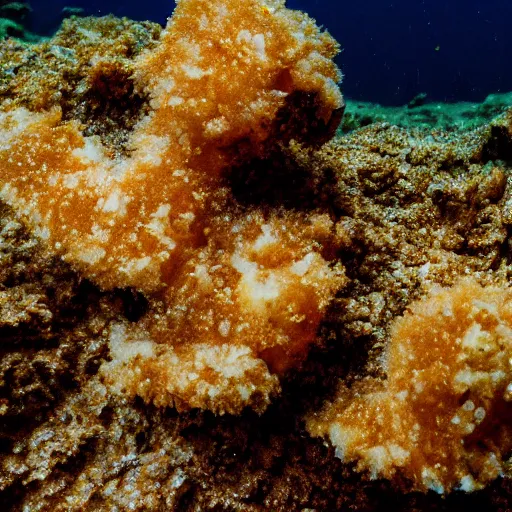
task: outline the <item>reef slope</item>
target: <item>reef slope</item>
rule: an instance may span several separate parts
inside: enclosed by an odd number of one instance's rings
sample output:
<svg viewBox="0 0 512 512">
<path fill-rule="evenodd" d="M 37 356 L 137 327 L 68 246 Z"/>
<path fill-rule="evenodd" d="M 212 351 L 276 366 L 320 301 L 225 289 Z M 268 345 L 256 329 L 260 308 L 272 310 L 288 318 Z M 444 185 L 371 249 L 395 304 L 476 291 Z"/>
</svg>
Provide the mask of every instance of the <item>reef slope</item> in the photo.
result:
<svg viewBox="0 0 512 512">
<path fill-rule="evenodd" d="M 451 286 L 469 275 L 483 285 L 505 286 L 511 277 L 510 230 L 512 223 L 512 113 L 508 113 L 473 131 L 429 132 L 376 123 L 313 149 L 285 137 L 282 144 L 234 168 L 225 181 L 238 208 L 262 212 L 291 211 L 300 216 L 321 214 L 329 217 L 328 242 L 323 257 L 344 267 L 347 278 L 319 323 L 319 336 L 306 359 L 281 376 L 281 392 L 260 416 L 248 408 L 239 416 L 220 416 L 196 410 L 182 412 L 145 403 L 140 397 L 111 391 L 99 368 L 111 359 L 112 326 L 140 321 L 151 306 L 142 293 L 133 290 L 101 288 L 48 249 L 26 229 L 9 206 L 1 206 L 0 236 L 0 504 L 8 510 L 238 510 L 242 511 L 369 510 L 464 510 L 475 504 L 487 510 L 507 510 L 511 489 L 508 479 L 499 479 L 474 495 L 454 494 L 445 499 L 433 494 L 404 494 L 387 480 L 372 481 L 335 457 L 334 447 L 308 434 L 304 420 L 334 398 L 341 379 L 348 386 L 365 377 L 380 379 L 386 374 L 381 361 L 393 321 L 435 285 Z M 0 92 L 3 103 L 41 112 L 59 104 L 64 119 L 87 122 L 87 134 L 97 136 L 113 155 L 125 156 L 134 123 L 151 111 L 150 98 L 138 90 L 132 76 L 134 58 L 146 48 L 154 48 L 161 31 L 156 25 L 109 19 L 68 21 L 52 41 L 31 48 L 6 40 L 0 53 Z M 98 50 L 97 40 L 102 39 L 100 72 L 89 64 Z"/>
</svg>

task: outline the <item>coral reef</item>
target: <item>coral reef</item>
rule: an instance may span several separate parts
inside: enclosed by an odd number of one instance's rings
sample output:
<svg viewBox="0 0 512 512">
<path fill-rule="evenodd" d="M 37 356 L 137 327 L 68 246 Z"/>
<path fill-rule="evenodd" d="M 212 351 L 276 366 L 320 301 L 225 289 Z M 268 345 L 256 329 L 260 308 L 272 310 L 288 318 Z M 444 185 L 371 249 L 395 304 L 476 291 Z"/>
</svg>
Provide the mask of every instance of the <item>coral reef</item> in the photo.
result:
<svg viewBox="0 0 512 512">
<path fill-rule="evenodd" d="M 226 163 L 212 166 L 201 219 L 201 252 L 193 248 L 172 277 L 173 288 L 152 291 L 156 281 L 143 281 L 139 288 L 118 288 L 115 272 L 95 278 L 93 267 L 62 256 L 73 247 L 73 239 L 58 251 L 33 233 L 31 218 L 20 222 L 18 202 L 0 206 L 0 507 L 6 510 L 76 511 L 129 510 L 310 511 L 314 510 L 417 511 L 508 510 L 512 492 L 505 444 L 500 444 L 503 478 L 480 472 L 486 487 L 470 494 L 458 491 L 442 496 L 432 492 L 406 492 L 414 482 L 398 472 L 375 481 L 337 457 L 331 441 L 309 434 L 304 422 L 335 401 L 341 382 L 344 389 L 356 389 L 359 381 L 370 381 L 385 390 L 387 369 L 383 364 L 397 317 L 417 318 L 406 310 L 423 303 L 433 287 L 442 286 L 439 297 L 450 297 L 464 277 L 474 293 L 504 293 L 511 278 L 510 233 L 512 222 L 512 115 L 510 111 L 475 129 L 427 130 L 376 123 L 315 147 L 335 129 L 336 114 L 327 126 L 322 107 L 330 104 L 320 82 L 309 92 L 289 95 L 254 133 L 236 135 L 223 146 L 210 142 Z M 150 129 L 156 110 L 152 86 L 141 73 L 150 56 L 161 52 L 159 25 L 107 18 L 68 19 L 53 39 L 31 47 L 11 40 L 0 43 L 0 94 L 4 119 L 27 110 L 29 126 L 50 121 L 54 112 L 56 125 L 42 135 L 51 139 L 56 132 L 72 137 L 72 144 L 102 149 L 95 167 L 125 165 L 128 172 L 141 154 L 133 149 L 134 135 Z M 207 410 L 187 409 L 194 404 L 218 411 L 209 381 L 203 378 L 204 394 L 183 395 L 182 410 L 154 405 L 162 402 L 159 386 L 170 385 L 159 377 L 147 388 L 139 372 L 159 373 L 158 360 L 187 373 L 192 365 L 180 344 L 148 343 L 149 336 L 193 332 L 204 340 L 209 315 L 187 325 L 177 309 L 165 310 L 165 304 L 215 309 L 228 298 L 218 279 L 228 280 L 241 299 L 257 280 L 269 294 L 275 281 L 279 282 L 282 301 L 310 307 L 311 323 L 283 321 L 279 308 L 268 307 L 273 336 L 293 334 L 295 343 L 281 344 L 289 352 L 267 352 L 263 346 L 230 343 L 234 322 L 215 322 L 210 335 L 223 342 L 208 344 L 214 365 L 226 354 L 241 364 L 222 367 L 250 373 L 257 385 L 274 394 L 272 401 L 256 390 L 242 411 L 239 391 L 229 384 L 222 389 L 237 415 L 216 415 Z M 299 24 L 327 51 L 334 51 L 333 43 L 308 21 Z M 124 357 L 142 357 L 162 348 L 166 352 L 150 366 L 123 362 Z M 492 418 L 497 426 L 506 415 L 489 410 L 479 428 Z M 261 321 L 250 335 L 266 337 L 270 326 Z M 484 443 L 496 440 L 495 433 L 474 429 Z M 202 272 L 209 264 L 226 266 L 227 273 Z M 256 47 L 244 37 L 240 43 L 248 58 Z M 86 158 L 84 153 L 62 152 L 72 163 Z M 17 186 L 33 203 L 29 180 Z M 490 446 L 468 445 L 478 459 Z M 279 2 L 276 14 L 286 26 L 288 17 Z M 335 283 L 314 272 L 326 270 L 336 276 Z M 45 186 L 42 168 L 33 185 Z M 266 20 L 272 13 L 262 9 L 257 15 Z M 188 173 L 204 169 L 187 164 Z M 501 394 L 483 398 L 493 404 Z M 162 267 L 163 285 L 170 278 Z M 210 286 L 221 295 L 204 293 Z M 246 354 L 261 349 L 260 358 Z M 442 454 L 454 449 L 438 445 Z M 444 431 L 438 440 L 451 438 Z"/>
<path fill-rule="evenodd" d="M 154 51 L 141 54 L 134 64 L 135 87 L 148 97 L 151 110 L 138 120 L 125 144 L 130 155 L 113 158 L 98 138 L 84 136 L 77 122 L 63 123 L 62 108 L 36 112 L 6 104 L 0 118 L 1 198 L 22 216 L 31 230 L 68 263 L 104 289 L 132 287 L 150 297 L 150 310 L 135 328 L 125 324 L 111 327 L 111 354 L 114 360 L 102 370 L 114 389 L 136 394 L 159 405 L 208 408 L 220 412 L 237 412 L 247 404 L 263 409 L 276 389 L 277 379 L 269 373 L 266 363 L 275 371 L 283 371 L 302 357 L 307 346 L 315 340 L 318 324 L 332 295 L 343 283 L 341 269 L 331 268 L 320 252 L 327 252 L 333 226 L 327 215 L 308 218 L 290 213 L 267 215 L 238 209 L 221 179 L 235 162 L 263 154 L 280 137 L 301 136 L 291 98 L 310 95 L 312 115 L 319 129 L 331 126 L 343 104 L 336 82 L 340 76 L 331 59 L 336 51 L 336 43 L 303 15 L 285 10 L 279 2 L 227 2 L 221 5 L 190 0 L 180 2 Z M 93 73 L 107 73 L 111 65 L 107 59 L 92 62 Z"/>
<path fill-rule="evenodd" d="M 316 435 L 329 435 L 341 459 L 347 462 L 357 460 L 357 470 L 368 470 L 372 478 L 394 478 L 397 474 L 412 482 L 412 488 L 424 491 L 430 489 L 442 494 L 455 488 L 468 492 L 481 488 L 504 472 L 505 457 L 512 448 L 512 432 L 510 428 L 510 401 L 512 397 L 512 383 L 510 379 L 510 366 L 512 359 L 512 290 L 505 287 L 483 287 L 469 278 L 451 288 L 435 290 L 430 297 L 412 304 L 405 315 L 394 322 L 384 364 L 388 380 L 371 379 L 358 382 L 350 389 L 341 389 L 335 403 L 327 407 L 322 414 L 315 414 L 309 421 L 309 430 Z"/>
</svg>

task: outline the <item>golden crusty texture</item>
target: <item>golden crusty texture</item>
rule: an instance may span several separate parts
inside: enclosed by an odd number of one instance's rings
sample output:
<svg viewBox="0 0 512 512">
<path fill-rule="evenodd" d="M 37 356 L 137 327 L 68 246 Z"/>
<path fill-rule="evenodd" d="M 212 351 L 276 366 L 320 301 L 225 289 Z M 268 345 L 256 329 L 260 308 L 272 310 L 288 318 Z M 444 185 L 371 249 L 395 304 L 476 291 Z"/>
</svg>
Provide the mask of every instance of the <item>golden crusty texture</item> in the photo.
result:
<svg viewBox="0 0 512 512">
<path fill-rule="evenodd" d="M 302 15 L 285 9 L 281 2 L 261 2 L 250 0 L 222 4 L 206 1 L 185 0 L 180 2 L 156 49 L 138 57 L 133 69 L 139 88 L 149 96 L 153 110 L 135 126 L 127 144 L 131 156 L 123 159 L 111 159 L 103 146 L 95 137 L 84 137 L 77 122 L 61 123 L 63 113 L 59 107 L 38 114 L 6 104 L 2 116 L 2 198 L 19 210 L 34 231 L 67 260 L 105 289 L 132 286 L 148 293 L 167 287 L 181 261 L 203 246 L 208 217 L 212 214 L 212 192 L 220 187 L 219 176 L 232 163 L 233 155 L 226 148 L 245 140 L 257 156 L 261 143 L 272 134 L 273 123 L 291 93 L 299 92 L 318 96 L 318 116 L 329 121 L 334 111 L 342 109 L 342 98 L 336 84 L 339 74 L 331 58 L 335 55 L 336 45 L 328 35 L 321 34 L 313 22 Z M 102 66 L 101 59 L 91 58 L 91 67 Z"/>
<path fill-rule="evenodd" d="M 422 491 L 433 490 L 441 494 L 456 489 L 471 493 L 503 474 L 507 455 L 512 447 L 512 433 L 510 429 L 510 402 L 512 398 L 510 367 L 512 356 L 512 291 L 507 287 L 482 287 L 473 280 L 467 279 L 452 287 L 433 291 L 429 297 L 412 304 L 406 314 L 394 322 L 384 364 L 387 375 L 386 381 L 371 379 L 360 382 L 349 389 L 340 389 L 336 402 L 326 407 L 323 412 L 310 418 L 308 428 L 315 435 L 328 435 L 341 459 L 348 462 L 357 461 L 357 469 L 369 471 L 372 479 L 402 477 L 410 481 L 411 488 Z"/>
<path fill-rule="evenodd" d="M 243 158 L 260 156 L 279 140 L 275 135 L 289 137 L 293 130 L 293 114 L 281 121 L 284 112 L 298 109 L 291 96 L 305 95 L 311 98 L 313 115 L 327 129 L 344 104 L 337 85 L 340 75 L 332 60 L 337 50 L 336 42 L 302 13 L 287 10 L 282 2 L 249 0 L 219 3 L 201 0 L 181 0 L 154 50 L 140 53 L 133 64 L 134 87 L 149 99 L 150 110 L 134 125 L 125 145 L 128 155 L 112 155 L 99 137 L 85 136 L 78 120 L 63 121 L 62 106 L 37 112 L 5 103 L 0 116 L 0 197 L 17 211 L 30 229 L 57 255 L 104 290 L 131 287 L 150 298 L 149 311 L 137 325 L 121 324 L 110 327 L 111 362 L 101 372 L 116 392 L 136 394 L 155 404 L 236 413 L 248 405 L 262 411 L 279 388 L 276 375 L 301 360 L 316 337 L 318 325 L 334 292 L 344 284 L 343 271 L 323 258 L 334 235 L 334 225 L 327 215 L 310 216 L 291 212 L 265 214 L 236 207 L 223 181 L 228 170 Z M 91 73 L 113 66 L 108 58 L 89 56 Z"/>
<path fill-rule="evenodd" d="M 340 379 L 349 384 L 369 375 L 376 377 L 385 375 L 381 362 L 391 322 L 437 283 L 449 287 L 468 273 L 483 284 L 503 286 L 511 277 L 508 228 L 512 223 L 510 172 L 511 149 L 509 114 L 476 131 L 445 133 L 399 129 L 379 123 L 313 151 L 294 143 L 232 169 L 224 185 L 233 196 L 233 206 L 271 217 L 299 210 L 308 220 L 329 218 L 334 224 L 334 241 L 324 245 L 324 259 L 343 263 L 350 282 L 337 295 L 320 327 L 321 346 L 314 346 L 298 370 L 291 370 L 281 377 L 282 392 L 260 417 L 247 409 L 239 417 L 217 416 L 199 410 L 178 413 L 107 389 L 97 369 L 110 360 L 109 335 L 113 327 L 139 321 L 148 310 L 148 300 L 132 289 L 103 292 L 53 255 L 21 226 L 11 209 L 1 208 L 0 283 L 3 294 L 0 339 L 0 504 L 7 510 L 241 510 L 245 511 L 364 510 L 467 510 L 470 505 L 486 510 L 509 510 L 510 480 L 498 480 L 471 495 L 457 493 L 441 498 L 434 494 L 403 494 L 404 488 L 383 480 L 371 481 L 335 457 L 334 448 L 305 432 L 303 418 L 334 397 Z M 99 136 L 112 154 L 127 155 L 126 141 L 136 119 L 150 112 L 147 96 L 136 91 L 132 80 L 133 58 L 146 46 L 154 49 L 157 26 L 107 18 L 68 21 L 56 38 L 34 48 L 7 42 L 0 53 L 0 80 L 4 101 L 33 110 L 34 91 L 49 91 L 43 111 L 62 104 L 66 119 L 94 120 L 86 129 Z M 104 51 L 112 57 L 109 66 L 90 68 L 90 57 L 101 58 Z M 317 118 L 305 116 L 305 124 Z"/>
<path fill-rule="evenodd" d="M 109 357 L 108 326 L 139 318 L 148 306 L 142 296 L 128 292 L 102 293 L 62 263 L 45 255 L 44 247 L 25 231 L 9 209 L 2 210 L 1 283 L 6 299 L 2 325 L 1 392 L 2 397 L 0 503 L 8 510 L 110 510 L 114 507 L 141 510 L 193 510 L 202 509 L 263 511 L 336 510 L 465 510 L 472 504 L 487 510 L 507 510 L 510 494 L 509 480 L 499 480 L 470 495 L 406 494 L 385 481 L 369 481 L 336 458 L 334 448 L 308 436 L 302 420 L 333 395 L 341 378 L 349 384 L 363 377 L 384 375 L 381 361 L 390 322 L 437 282 L 449 287 L 468 272 L 483 283 L 504 285 L 512 274 L 507 256 L 507 226 L 512 224 L 510 169 L 503 161 L 510 146 L 502 118 L 485 129 L 464 134 L 418 134 L 382 125 L 369 127 L 313 152 L 294 145 L 263 163 L 253 162 L 238 170 L 231 185 L 239 203 L 271 210 L 277 204 L 315 211 L 322 203 L 337 221 L 337 255 L 346 267 L 351 282 L 339 295 L 321 328 L 323 346 L 314 349 L 299 371 L 293 371 L 282 379 L 283 393 L 261 417 L 247 410 L 238 417 L 215 417 L 207 412 L 178 413 L 110 392 L 101 381 L 98 369 Z M 15 314 L 34 302 L 27 295 L 38 295 L 38 310 L 52 313 L 23 319 Z"/>
</svg>

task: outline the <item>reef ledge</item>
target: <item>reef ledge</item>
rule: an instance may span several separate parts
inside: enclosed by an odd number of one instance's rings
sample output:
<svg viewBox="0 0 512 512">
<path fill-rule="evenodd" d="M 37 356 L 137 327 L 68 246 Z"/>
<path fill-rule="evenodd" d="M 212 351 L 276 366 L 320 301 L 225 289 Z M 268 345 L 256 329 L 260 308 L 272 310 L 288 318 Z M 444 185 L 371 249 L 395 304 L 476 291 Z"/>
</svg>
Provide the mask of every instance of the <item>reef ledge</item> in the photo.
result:
<svg viewBox="0 0 512 512">
<path fill-rule="evenodd" d="M 400 510 L 507 510 L 511 498 L 509 405 L 510 305 L 512 198 L 512 109 L 470 128 L 403 128 L 379 121 L 346 134 L 335 133 L 344 105 L 337 84 L 342 76 L 332 61 L 339 45 L 304 14 L 286 9 L 282 1 L 231 1 L 181 0 L 167 28 L 110 17 L 69 19 L 52 39 L 30 46 L 9 39 L 0 44 L 0 506 L 12 511 L 193 510 L 247 511 Z"/>
</svg>

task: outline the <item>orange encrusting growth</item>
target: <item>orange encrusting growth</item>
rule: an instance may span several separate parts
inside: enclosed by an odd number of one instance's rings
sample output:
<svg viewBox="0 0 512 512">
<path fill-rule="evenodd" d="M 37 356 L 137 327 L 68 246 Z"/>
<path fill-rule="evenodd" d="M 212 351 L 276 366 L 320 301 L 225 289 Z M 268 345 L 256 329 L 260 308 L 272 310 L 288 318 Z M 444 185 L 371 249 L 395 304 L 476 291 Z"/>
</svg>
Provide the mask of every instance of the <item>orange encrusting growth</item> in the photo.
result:
<svg viewBox="0 0 512 512">
<path fill-rule="evenodd" d="M 229 205 L 229 193 L 223 187 L 223 173 L 233 164 L 233 147 L 243 140 L 245 152 L 255 157 L 264 151 L 279 111 L 288 107 L 289 94 L 299 92 L 315 96 L 316 116 L 327 124 L 332 113 L 343 106 L 336 83 L 341 76 L 332 59 L 338 49 L 335 42 L 302 13 L 290 11 L 279 0 L 180 0 L 155 52 L 143 54 L 135 63 L 136 86 L 150 97 L 151 112 L 138 122 L 128 141 L 129 156 L 113 159 L 98 138 L 84 136 L 77 122 L 62 123 L 60 110 L 33 114 L 20 107 L 0 114 L 0 198 L 15 208 L 28 224 L 54 251 L 102 288 L 133 287 L 150 296 L 153 308 L 130 335 L 130 329 L 117 329 L 116 339 L 140 339 L 142 335 L 146 341 L 193 353 L 193 345 L 219 346 L 225 343 L 249 347 L 253 357 L 264 357 L 273 368 L 282 371 L 299 359 L 313 339 L 328 300 L 343 281 L 339 269 L 330 269 L 314 230 L 302 230 L 311 223 L 305 216 L 290 214 L 265 220 L 260 213 L 244 213 Z M 144 358 L 154 375 L 149 381 L 170 381 L 158 399 L 134 386 L 126 386 L 160 403 L 206 404 L 192 397 L 205 391 L 178 391 L 159 355 L 161 347 Z M 250 399 L 221 404 L 213 409 L 236 411 Z M 119 365 L 143 368 L 140 353 Z M 208 382 L 215 382 L 214 372 L 208 370 Z M 266 236 L 272 249 L 266 250 Z"/>
<path fill-rule="evenodd" d="M 0 150 L 2 165 L 0 181 L 8 186 L 0 196 L 13 205 L 30 202 L 29 219 L 66 257 L 104 287 L 133 286 L 151 292 L 165 285 L 169 276 L 162 275 L 160 266 L 165 261 L 180 259 L 189 248 L 198 246 L 205 221 L 205 209 L 211 190 L 218 186 L 220 175 L 230 164 L 225 148 L 244 138 L 249 138 L 255 154 L 270 132 L 270 125 L 291 91 L 312 92 L 320 95 L 319 112 L 327 117 L 343 104 L 334 80 L 340 77 L 331 59 L 336 49 L 333 41 L 301 14 L 285 10 L 279 2 L 268 2 L 273 14 L 260 1 L 218 2 L 191 0 L 180 2 L 156 52 L 142 56 L 136 64 L 136 73 L 141 88 L 145 88 L 152 99 L 153 111 L 138 124 L 129 142 L 131 157 L 118 161 L 110 160 L 98 140 L 83 137 L 75 124 L 60 125 L 59 112 L 34 115 L 21 110 L 7 113 L 0 123 L 0 131 L 5 140 Z"/>
<path fill-rule="evenodd" d="M 180 276 L 164 292 L 164 302 L 169 305 L 165 317 L 158 323 L 147 327 L 155 340 L 173 339 L 176 344 L 186 344 L 188 340 L 223 343 L 227 340 L 236 345 L 249 344 L 267 363 L 273 371 L 283 372 L 303 357 L 306 348 L 316 335 L 317 328 L 331 296 L 344 282 L 341 266 L 329 268 L 320 253 L 322 245 L 314 240 L 328 238 L 333 225 L 326 215 L 307 216 L 289 215 L 283 217 L 273 216 L 267 221 L 260 212 L 255 212 L 234 220 L 229 233 L 225 233 L 225 222 L 215 222 L 207 247 L 186 263 Z"/>
<path fill-rule="evenodd" d="M 512 353 L 512 289 L 493 287 L 484 288 L 472 280 L 465 280 L 450 289 L 438 289 L 429 297 L 412 305 L 409 312 L 394 323 L 387 359 L 387 378 L 385 382 L 371 381 L 358 384 L 350 390 L 342 389 L 336 402 L 326 407 L 324 411 L 309 418 L 309 431 L 315 435 L 328 435 L 343 461 L 357 461 L 357 470 L 370 472 L 371 478 L 403 479 L 414 490 L 426 491 L 430 489 L 442 493 L 457 489 L 469 492 L 480 488 L 503 473 L 504 458 L 512 448 L 512 430 L 510 426 L 512 391 L 511 363 Z"/>
<path fill-rule="evenodd" d="M 208 243 L 185 263 L 180 274 L 161 294 L 161 298 L 153 304 L 153 312 L 141 320 L 136 329 L 118 325 L 112 333 L 113 361 L 104 367 L 105 378 L 117 387 L 160 405 L 188 406 L 234 412 L 248 404 L 261 411 L 278 388 L 278 382 L 268 368 L 279 375 L 302 360 L 315 337 L 319 323 L 333 293 L 344 284 L 343 270 L 339 266 L 329 267 L 320 253 L 322 246 L 315 238 L 322 240 L 329 237 L 333 225 L 325 214 L 304 218 L 295 214 L 281 218 L 274 216 L 266 220 L 259 211 L 235 218 L 228 214 L 212 220 Z M 225 223 L 231 219 L 230 230 L 226 232 Z M 131 352 L 135 357 L 127 359 L 125 354 Z"/>
</svg>

